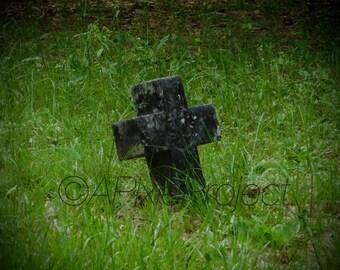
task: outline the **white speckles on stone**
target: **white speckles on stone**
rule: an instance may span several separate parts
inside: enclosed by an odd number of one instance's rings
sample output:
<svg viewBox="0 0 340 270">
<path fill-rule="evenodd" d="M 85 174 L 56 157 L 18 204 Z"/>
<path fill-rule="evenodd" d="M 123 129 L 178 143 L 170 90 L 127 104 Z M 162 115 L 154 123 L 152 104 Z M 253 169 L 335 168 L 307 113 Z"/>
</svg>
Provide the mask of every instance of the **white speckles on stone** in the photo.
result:
<svg viewBox="0 0 340 270">
<path fill-rule="evenodd" d="M 183 124 L 185 124 L 185 119 L 183 118 L 179 121 Z"/>
<path fill-rule="evenodd" d="M 194 120 L 197 119 L 197 116 L 194 115 L 193 118 Z"/>
</svg>

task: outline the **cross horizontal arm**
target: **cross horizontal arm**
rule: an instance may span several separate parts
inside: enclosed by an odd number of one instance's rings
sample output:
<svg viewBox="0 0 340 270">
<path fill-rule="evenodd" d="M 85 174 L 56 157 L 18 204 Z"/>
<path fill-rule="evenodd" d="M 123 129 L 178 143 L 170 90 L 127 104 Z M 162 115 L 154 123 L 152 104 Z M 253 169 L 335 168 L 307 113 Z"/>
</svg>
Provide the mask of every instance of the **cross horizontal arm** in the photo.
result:
<svg viewBox="0 0 340 270">
<path fill-rule="evenodd" d="M 217 122 L 216 112 L 213 105 L 211 104 L 208 105 L 192 107 L 189 110 L 191 119 L 195 121 L 192 131 L 187 133 L 191 135 L 191 140 L 192 144 L 199 145 L 210 143 L 210 142 L 220 140 L 221 136 L 221 132 L 218 126 L 218 120 Z M 190 123 L 188 128 L 191 128 Z"/>
<path fill-rule="evenodd" d="M 163 112 L 141 116 L 131 120 L 124 121 L 114 125 L 113 128 L 118 155 L 121 160 L 147 156 L 153 153 L 164 151 L 173 148 L 189 148 L 214 141 L 219 140 L 221 135 L 218 126 L 215 109 L 212 105 L 205 105 L 168 113 Z"/>
</svg>

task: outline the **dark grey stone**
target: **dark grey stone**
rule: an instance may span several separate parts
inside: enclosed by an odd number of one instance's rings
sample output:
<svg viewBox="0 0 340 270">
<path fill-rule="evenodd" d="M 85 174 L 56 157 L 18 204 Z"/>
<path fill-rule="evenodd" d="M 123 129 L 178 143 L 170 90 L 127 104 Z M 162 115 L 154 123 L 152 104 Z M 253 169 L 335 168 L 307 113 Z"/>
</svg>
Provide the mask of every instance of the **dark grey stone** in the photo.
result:
<svg viewBox="0 0 340 270">
<path fill-rule="evenodd" d="M 204 186 L 205 182 L 201 168 L 197 147 L 199 145 L 205 144 L 213 141 L 220 140 L 221 134 L 219 128 L 215 110 L 212 104 L 188 108 L 181 77 L 175 76 L 153 80 L 137 85 L 132 88 L 132 94 L 136 108 L 138 117 L 134 119 L 121 122 L 113 125 L 113 129 L 118 155 L 120 160 L 130 159 L 140 157 L 146 157 L 150 175 L 154 185 L 159 188 L 161 192 L 167 191 L 171 196 L 178 196 L 190 193 L 190 180 L 198 181 L 200 185 Z"/>
</svg>

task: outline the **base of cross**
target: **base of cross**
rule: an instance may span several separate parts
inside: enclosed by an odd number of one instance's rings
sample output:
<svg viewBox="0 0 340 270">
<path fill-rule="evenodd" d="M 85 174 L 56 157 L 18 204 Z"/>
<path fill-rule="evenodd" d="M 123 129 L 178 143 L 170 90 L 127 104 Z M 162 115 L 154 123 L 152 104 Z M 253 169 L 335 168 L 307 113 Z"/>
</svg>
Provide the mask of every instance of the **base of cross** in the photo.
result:
<svg viewBox="0 0 340 270">
<path fill-rule="evenodd" d="M 202 190 L 205 186 L 205 181 L 200 164 L 198 153 L 196 148 L 175 151 L 173 148 L 172 151 L 166 151 L 159 153 L 155 153 L 146 157 L 148 167 L 153 184 L 154 187 L 159 190 L 162 195 L 166 194 L 172 197 L 182 197 L 185 195 L 193 193 L 196 190 Z"/>
<path fill-rule="evenodd" d="M 130 159 L 140 157 L 145 157 L 154 186 L 160 190 L 161 194 L 165 192 L 173 197 L 180 197 L 190 193 L 193 188 L 192 181 L 203 187 L 205 183 L 200 163 L 197 146 L 221 139 L 221 134 L 213 104 L 188 108 L 181 77 L 176 76 L 152 80 L 132 87 L 132 94 L 136 108 L 138 117 L 134 119 L 120 122 L 113 125 L 113 130 L 118 156 L 120 160 Z"/>
</svg>

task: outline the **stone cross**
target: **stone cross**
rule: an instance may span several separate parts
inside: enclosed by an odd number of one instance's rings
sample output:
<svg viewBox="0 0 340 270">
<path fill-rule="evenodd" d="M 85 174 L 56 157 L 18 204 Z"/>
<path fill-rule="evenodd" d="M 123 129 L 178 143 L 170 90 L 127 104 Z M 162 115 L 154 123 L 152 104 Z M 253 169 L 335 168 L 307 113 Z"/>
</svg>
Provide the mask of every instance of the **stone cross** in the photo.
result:
<svg viewBox="0 0 340 270">
<path fill-rule="evenodd" d="M 141 157 L 146 157 L 150 175 L 154 185 L 162 192 L 167 191 L 172 197 L 181 196 L 190 193 L 191 180 L 197 181 L 203 187 L 205 183 L 200 163 L 197 146 L 221 139 L 221 135 L 214 107 L 211 104 L 207 105 L 188 108 L 181 77 L 175 76 L 152 80 L 132 87 L 132 93 L 138 117 L 134 119 L 120 122 L 113 125 L 113 131 L 119 159 L 123 160 Z"/>
</svg>

